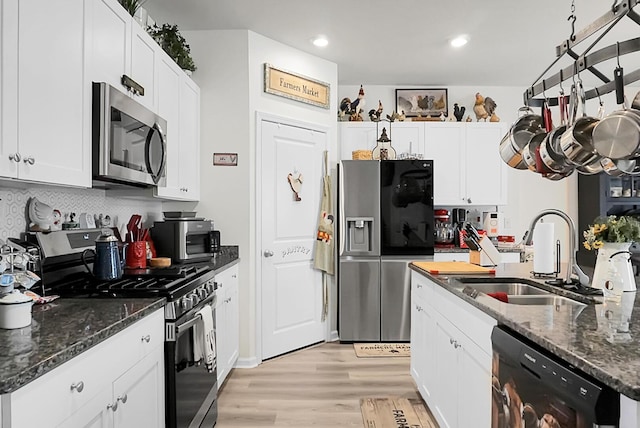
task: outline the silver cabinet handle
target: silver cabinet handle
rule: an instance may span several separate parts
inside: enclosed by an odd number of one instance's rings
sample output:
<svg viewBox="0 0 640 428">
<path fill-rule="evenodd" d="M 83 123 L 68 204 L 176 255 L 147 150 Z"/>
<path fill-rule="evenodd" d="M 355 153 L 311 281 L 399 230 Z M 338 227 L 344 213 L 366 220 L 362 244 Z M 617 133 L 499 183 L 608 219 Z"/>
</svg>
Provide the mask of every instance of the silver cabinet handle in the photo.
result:
<svg viewBox="0 0 640 428">
<path fill-rule="evenodd" d="M 116 399 L 116 403 L 118 401 L 120 401 L 124 404 L 126 404 L 128 397 L 126 393 Z"/>
<path fill-rule="evenodd" d="M 461 345 L 456 341 L 454 341 L 454 348 L 457 349 L 461 347 Z"/>
<path fill-rule="evenodd" d="M 116 412 L 118 408 L 118 400 L 116 400 L 113 404 L 109 404 L 107 405 L 107 409 L 109 409 L 113 411 L 114 412 Z"/>
<path fill-rule="evenodd" d="M 20 162 L 21 158 L 20 154 L 19 153 L 9 154 L 9 159 L 17 163 Z"/>
<path fill-rule="evenodd" d="M 416 288 L 422 288 L 422 284 L 416 284 Z"/>
<path fill-rule="evenodd" d="M 274 254 L 273 252 L 269 250 L 265 250 L 263 254 L 264 254 L 264 257 L 268 258 L 273 256 Z"/>
<path fill-rule="evenodd" d="M 237 278 L 237 276 L 238 275 L 234 274 L 233 273 L 232 278 Z"/>
<path fill-rule="evenodd" d="M 141 338 L 141 341 L 143 341 L 147 343 L 149 343 L 151 339 L 150 335 L 146 335 Z"/>
<path fill-rule="evenodd" d="M 84 388 L 84 384 L 83 381 L 82 381 L 75 383 L 71 384 L 70 389 L 71 391 L 75 390 L 79 393 L 81 393 L 82 392 Z"/>
<path fill-rule="evenodd" d="M 454 343 L 454 339 L 450 338 L 450 344 L 453 344 Z"/>
<path fill-rule="evenodd" d="M 33 156 L 29 156 L 25 158 L 24 158 L 23 162 L 26 164 L 33 165 L 35 164 L 35 158 L 31 157 Z"/>
<path fill-rule="evenodd" d="M 467 201 L 470 205 L 472 202 L 473 201 L 469 198 L 467 198 Z"/>
</svg>

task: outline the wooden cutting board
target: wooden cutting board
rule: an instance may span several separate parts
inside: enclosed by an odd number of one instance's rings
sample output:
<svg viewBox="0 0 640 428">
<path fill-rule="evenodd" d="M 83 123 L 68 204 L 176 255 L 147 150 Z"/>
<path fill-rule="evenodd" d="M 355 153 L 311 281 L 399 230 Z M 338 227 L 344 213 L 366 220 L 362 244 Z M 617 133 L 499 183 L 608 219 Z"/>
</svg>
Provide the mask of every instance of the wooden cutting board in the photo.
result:
<svg viewBox="0 0 640 428">
<path fill-rule="evenodd" d="M 455 261 L 451 261 L 449 262 L 413 262 L 413 265 L 423 270 L 435 275 L 444 274 L 495 274 L 495 269 L 480 266 L 465 262 Z"/>
</svg>

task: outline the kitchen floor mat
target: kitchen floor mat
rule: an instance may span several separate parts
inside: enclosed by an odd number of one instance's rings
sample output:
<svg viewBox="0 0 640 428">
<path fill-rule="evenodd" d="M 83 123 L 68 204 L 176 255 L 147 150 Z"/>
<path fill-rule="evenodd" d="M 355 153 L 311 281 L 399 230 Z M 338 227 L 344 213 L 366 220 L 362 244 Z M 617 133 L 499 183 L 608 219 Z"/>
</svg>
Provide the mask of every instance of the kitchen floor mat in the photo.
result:
<svg viewBox="0 0 640 428">
<path fill-rule="evenodd" d="M 383 398 L 365 398 L 360 400 L 361 411 L 365 428 L 396 428 L 401 427 L 424 428 L 438 428 L 438 425 L 431 413 L 421 400 L 417 399 L 409 399 L 397 397 L 385 397 Z"/>
<path fill-rule="evenodd" d="M 410 343 L 354 343 L 353 345 L 357 357 L 361 358 L 374 357 L 410 357 Z"/>
</svg>

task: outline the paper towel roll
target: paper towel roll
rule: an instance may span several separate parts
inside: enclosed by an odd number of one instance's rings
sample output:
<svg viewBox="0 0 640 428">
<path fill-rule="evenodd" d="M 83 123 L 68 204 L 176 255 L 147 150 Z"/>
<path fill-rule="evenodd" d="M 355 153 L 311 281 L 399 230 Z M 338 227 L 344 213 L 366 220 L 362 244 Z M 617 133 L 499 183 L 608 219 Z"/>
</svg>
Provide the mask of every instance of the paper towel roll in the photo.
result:
<svg viewBox="0 0 640 428">
<path fill-rule="evenodd" d="M 550 274 L 555 272 L 554 251 L 555 247 L 554 240 L 554 223 L 539 223 L 534 230 L 533 239 L 533 269 L 534 273 L 543 274 Z"/>
</svg>

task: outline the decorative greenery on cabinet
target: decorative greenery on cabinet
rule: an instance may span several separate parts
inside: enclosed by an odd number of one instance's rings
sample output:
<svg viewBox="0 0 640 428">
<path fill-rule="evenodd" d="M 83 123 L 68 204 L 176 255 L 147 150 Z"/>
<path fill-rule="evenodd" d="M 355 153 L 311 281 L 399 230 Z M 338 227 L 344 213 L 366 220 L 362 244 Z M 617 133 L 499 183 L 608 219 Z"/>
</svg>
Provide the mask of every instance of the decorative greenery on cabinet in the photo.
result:
<svg viewBox="0 0 640 428">
<path fill-rule="evenodd" d="M 160 27 L 154 25 L 147 30 L 152 37 L 175 62 L 184 70 L 195 71 L 196 67 L 190 54 L 190 47 L 180 33 L 177 25 L 164 24 Z"/>
<path fill-rule="evenodd" d="M 131 16 L 134 16 L 140 7 L 144 4 L 146 0 L 118 0 L 119 2 Z"/>
</svg>

